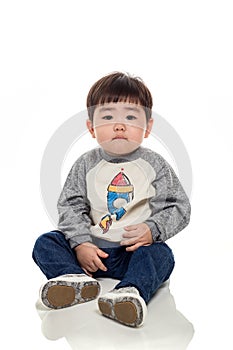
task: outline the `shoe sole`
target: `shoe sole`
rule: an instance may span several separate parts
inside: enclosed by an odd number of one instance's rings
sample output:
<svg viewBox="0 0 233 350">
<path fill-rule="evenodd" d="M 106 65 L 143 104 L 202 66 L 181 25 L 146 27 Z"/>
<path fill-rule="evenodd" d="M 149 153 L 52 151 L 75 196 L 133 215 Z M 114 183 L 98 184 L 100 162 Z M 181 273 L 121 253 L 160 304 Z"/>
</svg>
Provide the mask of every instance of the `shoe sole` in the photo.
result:
<svg viewBox="0 0 233 350">
<path fill-rule="evenodd" d="M 73 287 L 67 286 L 62 286 L 56 285 L 49 288 L 47 294 L 47 299 L 50 305 L 54 308 L 64 307 L 73 303 L 75 299 L 75 291 Z"/>
<path fill-rule="evenodd" d="M 86 282 L 84 286 L 81 286 L 81 283 L 69 283 L 70 285 L 60 282 L 56 283 L 56 281 L 54 284 L 49 286 L 45 286 L 42 292 L 43 298 L 43 303 L 47 306 L 54 309 L 58 309 L 66 307 L 71 306 L 93 300 L 98 296 L 100 289 L 98 283 Z"/>
<path fill-rule="evenodd" d="M 141 324 L 142 318 L 142 314 L 140 311 L 139 314 L 135 303 L 137 303 L 139 307 L 139 303 L 137 299 L 125 301 L 119 301 L 112 304 L 112 302 L 106 300 L 100 299 L 99 299 L 98 303 L 99 309 L 104 316 L 108 317 L 128 326 L 135 327 L 139 326 Z M 140 310 L 142 311 L 141 307 Z"/>
</svg>

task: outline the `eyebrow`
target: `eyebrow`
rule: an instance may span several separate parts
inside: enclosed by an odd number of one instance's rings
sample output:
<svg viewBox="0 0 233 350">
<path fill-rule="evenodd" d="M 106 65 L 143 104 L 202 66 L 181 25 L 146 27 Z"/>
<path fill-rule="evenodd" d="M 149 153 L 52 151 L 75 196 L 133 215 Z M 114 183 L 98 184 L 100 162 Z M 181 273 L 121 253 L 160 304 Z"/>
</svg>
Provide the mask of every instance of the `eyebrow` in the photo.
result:
<svg viewBox="0 0 233 350">
<path fill-rule="evenodd" d="M 114 107 L 100 107 L 99 111 L 101 112 L 112 111 L 116 110 L 116 108 Z M 128 111 L 140 112 L 140 109 L 136 107 L 124 107 L 122 108 Z"/>
</svg>

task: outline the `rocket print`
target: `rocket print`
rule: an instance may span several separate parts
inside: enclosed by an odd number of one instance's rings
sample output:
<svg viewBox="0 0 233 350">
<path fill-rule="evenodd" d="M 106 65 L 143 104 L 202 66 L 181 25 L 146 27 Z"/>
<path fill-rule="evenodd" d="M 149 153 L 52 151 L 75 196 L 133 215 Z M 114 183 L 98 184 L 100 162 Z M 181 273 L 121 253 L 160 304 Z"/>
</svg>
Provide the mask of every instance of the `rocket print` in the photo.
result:
<svg viewBox="0 0 233 350">
<path fill-rule="evenodd" d="M 123 173 L 124 169 L 122 168 L 120 172 L 115 176 L 108 187 L 107 192 L 107 205 L 109 213 L 104 216 L 101 220 L 99 224 L 104 233 L 108 232 L 113 220 L 119 220 L 125 215 L 126 211 L 126 206 L 129 202 L 133 200 L 134 194 L 134 188 L 130 181 L 128 177 Z"/>
</svg>

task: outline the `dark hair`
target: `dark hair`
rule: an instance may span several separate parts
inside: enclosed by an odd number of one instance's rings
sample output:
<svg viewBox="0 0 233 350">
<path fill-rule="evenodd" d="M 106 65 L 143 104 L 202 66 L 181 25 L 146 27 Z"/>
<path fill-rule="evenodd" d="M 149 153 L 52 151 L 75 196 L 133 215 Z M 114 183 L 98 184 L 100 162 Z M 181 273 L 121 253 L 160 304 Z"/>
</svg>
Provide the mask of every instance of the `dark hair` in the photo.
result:
<svg viewBox="0 0 233 350">
<path fill-rule="evenodd" d="M 87 99 L 87 104 L 89 119 L 93 122 L 93 116 L 95 109 L 96 105 L 113 102 L 128 102 L 132 103 L 139 104 L 144 108 L 146 115 L 147 122 L 151 118 L 153 101 L 152 100 L 152 96 L 149 90 L 144 83 L 139 77 L 134 77 L 124 73 L 120 72 L 114 72 L 99 79 L 91 88 L 88 94 Z"/>
</svg>

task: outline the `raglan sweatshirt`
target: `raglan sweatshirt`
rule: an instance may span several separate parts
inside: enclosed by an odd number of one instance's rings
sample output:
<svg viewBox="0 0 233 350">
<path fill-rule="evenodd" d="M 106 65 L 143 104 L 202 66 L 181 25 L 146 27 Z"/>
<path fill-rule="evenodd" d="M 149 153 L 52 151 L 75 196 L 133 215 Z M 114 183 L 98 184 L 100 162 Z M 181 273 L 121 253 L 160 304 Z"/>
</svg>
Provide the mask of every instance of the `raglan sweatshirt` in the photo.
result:
<svg viewBox="0 0 233 350">
<path fill-rule="evenodd" d="M 135 151 L 125 156 L 113 156 L 108 154 L 101 148 L 96 148 L 82 155 L 74 164 L 69 173 L 58 201 L 58 211 L 59 215 L 58 230 L 64 234 L 72 248 L 84 242 L 92 242 L 100 248 L 118 246 L 125 231 L 124 227 L 144 222 L 149 226 L 154 242 L 165 241 L 185 228 L 189 222 L 191 209 L 188 198 L 178 178 L 172 168 L 162 156 L 147 148 L 140 147 Z"/>
</svg>

